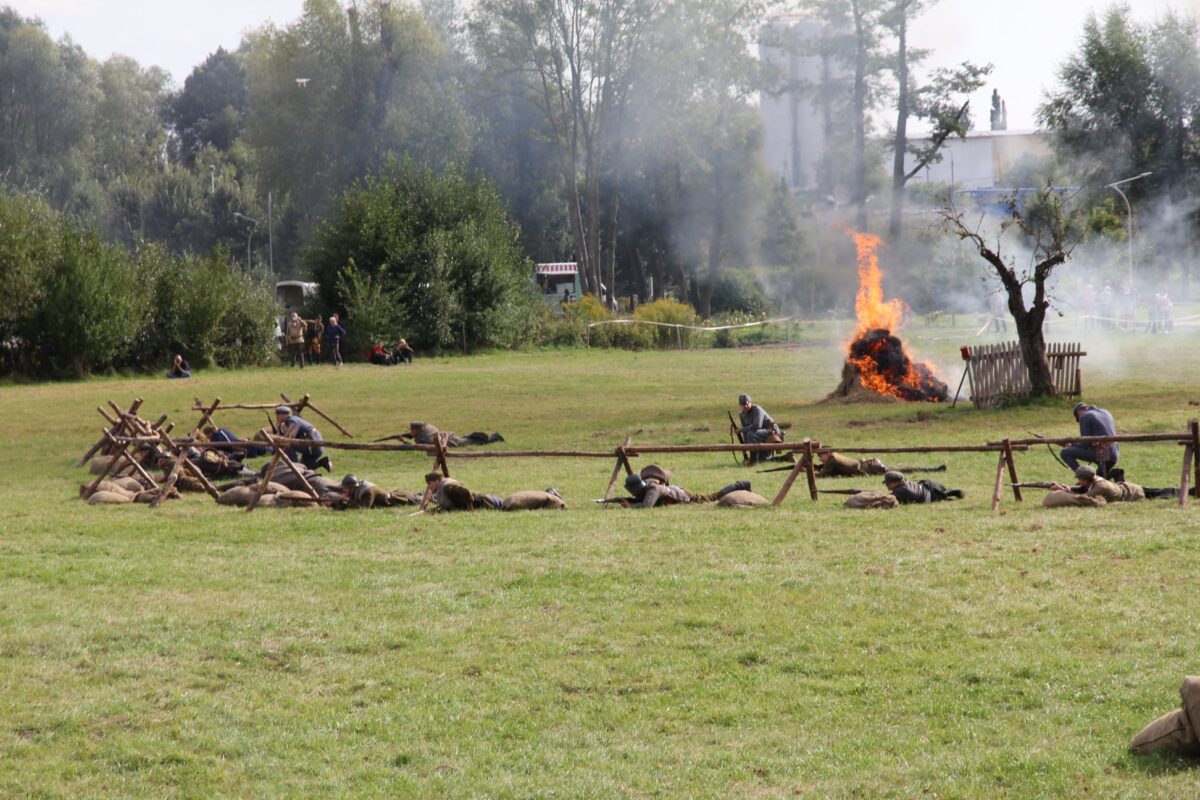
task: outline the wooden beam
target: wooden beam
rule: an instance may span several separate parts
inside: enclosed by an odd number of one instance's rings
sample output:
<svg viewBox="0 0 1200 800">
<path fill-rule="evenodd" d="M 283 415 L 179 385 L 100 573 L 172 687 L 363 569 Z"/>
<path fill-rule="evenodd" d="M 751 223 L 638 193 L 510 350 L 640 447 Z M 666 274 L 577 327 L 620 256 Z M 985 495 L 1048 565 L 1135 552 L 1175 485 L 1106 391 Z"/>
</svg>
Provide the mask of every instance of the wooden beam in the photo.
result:
<svg viewBox="0 0 1200 800">
<path fill-rule="evenodd" d="M 1023 502 L 1023 498 L 1019 482 L 1018 474 L 1012 452 L 1010 441 L 1007 438 L 1002 440 L 1004 457 L 1008 470 L 1015 501 L 1019 502 Z"/>
<path fill-rule="evenodd" d="M 632 437 L 626 437 L 622 445 L 616 448 L 612 454 L 616 459 L 612 474 L 604 495 L 606 501 L 610 498 L 620 472 L 623 466 L 627 470 L 627 474 L 631 474 L 632 470 L 626 454 L 625 449 L 630 443 Z"/>
<path fill-rule="evenodd" d="M 1191 444 L 1184 445 L 1184 453 L 1179 492 L 1179 505 L 1181 509 L 1187 505 L 1189 492 L 1189 480 L 1191 473 L 1195 450 Z"/>
</svg>

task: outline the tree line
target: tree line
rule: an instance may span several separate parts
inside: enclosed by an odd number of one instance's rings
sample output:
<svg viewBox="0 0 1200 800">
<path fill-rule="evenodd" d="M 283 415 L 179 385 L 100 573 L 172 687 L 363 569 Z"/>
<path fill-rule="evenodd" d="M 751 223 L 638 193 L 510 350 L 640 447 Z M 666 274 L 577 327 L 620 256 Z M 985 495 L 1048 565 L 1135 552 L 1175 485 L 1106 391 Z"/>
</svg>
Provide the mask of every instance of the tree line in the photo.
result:
<svg viewBox="0 0 1200 800">
<path fill-rule="evenodd" d="M 987 79 L 987 64 L 929 69 L 929 53 L 912 47 L 908 31 L 934 0 L 631 0 L 482 0 L 463 12 L 448 3 L 307 0 L 297 21 L 251 30 L 234 52 L 217 49 L 175 87 L 164 72 L 118 55 L 98 63 L 67 37 L 54 42 L 38 21 L 0 7 L 0 179 L 15 203 L 34 197 L 80 230 L 137 258 L 152 250 L 179 261 L 222 258 L 281 276 L 318 278 L 326 310 L 377 309 L 366 331 L 401 327 L 426 348 L 510 346 L 538 337 L 540 308 L 518 288 L 536 261 L 577 260 L 584 291 L 599 296 L 678 297 L 704 317 L 757 304 L 764 293 L 776 304 L 816 312 L 845 303 L 850 245 L 829 223 L 846 212 L 821 206 L 828 194 L 848 197 L 850 225 L 890 229 L 898 277 L 933 269 L 966 294 L 978 275 L 944 239 L 905 224 L 910 178 L 974 125 L 968 96 Z M 1040 109 L 1040 121 L 1057 136 L 1056 158 L 1026 168 L 1025 181 L 1091 184 L 1149 170 L 1153 176 L 1128 188 L 1133 202 L 1164 195 L 1180 203 L 1194 193 L 1197 38 L 1194 20 L 1170 14 L 1150 23 L 1137 22 L 1127 6 L 1116 6 L 1086 23 L 1083 39 Z M 816 192 L 796 195 L 764 171 L 759 96 L 794 90 L 814 98 L 828 141 Z M 797 86 L 755 57 L 752 46 L 765 42 L 832 65 L 813 85 Z M 771 42 L 767 19 L 780 10 L 801 10 L 823 24 L 821 37 Z M 1181 212 L 1172 229 L 1183 253 L 1194 245 L 1195 215 Z M 1119 239 L 1123 212 L 1114 197 L 1097 201 L 1112 217 L 1097 235 Z M 886 220 L 870 215 L 869 196 L 888 197 Z M 388 217 L 413 221 L 400 234 L 386 230 Z M 931 129 L 929 136 L 910 136 L 914 123 Z M 750 280 L 759 296 L 735 290 Z"/>
</svg>

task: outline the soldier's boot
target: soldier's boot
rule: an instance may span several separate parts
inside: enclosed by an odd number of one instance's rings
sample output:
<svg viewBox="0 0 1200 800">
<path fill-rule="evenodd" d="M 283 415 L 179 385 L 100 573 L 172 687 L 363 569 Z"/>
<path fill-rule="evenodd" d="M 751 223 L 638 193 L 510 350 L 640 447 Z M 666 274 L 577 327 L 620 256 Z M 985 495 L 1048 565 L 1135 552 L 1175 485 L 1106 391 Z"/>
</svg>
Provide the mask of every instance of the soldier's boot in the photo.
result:
<svg viewBox="0 0 1200 800">
<path fill-rule="evenodd" d="M 735 491 L 750 491 L 751 485 L 750 481 L 741 480 L 728 485 L 716 492 L 714 496 L 718 500 L 728 494 Z"/>
</svg>

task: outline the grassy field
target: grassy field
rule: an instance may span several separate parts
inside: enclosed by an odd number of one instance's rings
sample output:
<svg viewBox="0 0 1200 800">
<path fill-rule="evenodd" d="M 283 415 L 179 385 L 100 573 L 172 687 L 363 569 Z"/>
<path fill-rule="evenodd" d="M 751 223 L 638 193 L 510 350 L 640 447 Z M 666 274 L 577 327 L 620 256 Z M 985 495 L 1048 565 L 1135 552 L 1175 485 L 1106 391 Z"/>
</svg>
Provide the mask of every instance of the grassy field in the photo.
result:
<svg viewBox="0 0 1200 800">
<path fill-rule="evenodd" d="M 0 794 L 7 797 L 1165 797 L 1197 796 L 1200 780 L 1190 762 L 1128 755 L 1128 739 L 1148 720 L 1176 706 L 1181 677 L 1197 670 L 1195 608 L 1200 572 L 1200 504 L 1147 503 L 1096 510 L 1042 510 L 1039 495 L 989 511 L 992 456 L 951 454 L 945 482 L 966 489 L 966 501 L 883 512 L 851 512 L 831 495 L 814 504 L 799 490 L 779 509 L 602 510 L 587 500 L 602 495 L 612 464 L 594 460 L 451 462 L 464 483 L 496 493 L 555 485 L 573 506 L 567 513 L 428 515 L 264 509 L 249 515 L 194 495 L 162 507 L 88 507 L 75 497 L 85 473 L 72 464 L 98 434 L 97 404 L 143 397 L 146 417 L 164 413 L 189 429 L 191 396 L 257 403 L 306 392 L 363 440 L 399 431 L 413 418 L 458 431 L 499 430 L 507 448 L 612 448 L 627 434 L 644 443 L 725 442 L 725 411 L 747 390 L 792 432 L 838 446 L 979 442 L 1004 435 L 1069 435 L 1075 428 L 1066 402 L 992 412 L 933 406 L 816 404 L 837 382 L 842 350 L 820 330 L 786 348 L 642 353 L 566 351 L 420 361 L 412 368 L 283 369 L 203 374 L 191 381 L 117 379 L 0 389 L 9 473 L 0 489 Z M 1172 431 L 1200 413 L 1192 333 L 1088 339 L 1086 398 L 1113 411 L 1124 432 Z M 784 474 L 752 474 L 721 453 L 669 460 L 679 484 L 705 492 L 744 476 L 769 498 Z M 334 454 L 337 476 L 351 470 L 390 488 L 418 489 L 429 462 L 416 454 Z M 1121 458 L 1131 480 L 1158 487 L 1179 482 L 1177 446 L 1125 447 Z M 958 345 L 975 341 L 973 319 L 959 328 L 918 328 L 907 336 L 954 379 Z M 1026 480 L 1067 477 L 1044 449 L 1017 456 Z M 232 413 L 221 421 L 248 433 L 266 417 Z"/>
</svg>

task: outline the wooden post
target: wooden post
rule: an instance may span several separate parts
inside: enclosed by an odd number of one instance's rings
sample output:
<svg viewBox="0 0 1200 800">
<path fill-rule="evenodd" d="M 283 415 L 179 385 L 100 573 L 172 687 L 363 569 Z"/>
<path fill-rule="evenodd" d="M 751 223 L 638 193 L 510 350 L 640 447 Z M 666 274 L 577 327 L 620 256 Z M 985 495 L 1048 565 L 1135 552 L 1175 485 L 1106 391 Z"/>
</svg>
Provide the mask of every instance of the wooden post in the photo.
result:
<svg viewBox="0 0 1200 800">
<path fill-rule="evenodd" d="M 997 511 L 1000 506 L 1003 483 L 1004 472 L 1006 467 L 1006 461 L 1004 452 L 1002 450 L 999 455 L 992 499 L 992 510 Z"/>
<path fill-rule="evenodd" d="M 106 467 L 97 477 L 85 490 L 83 494 L 84 499 L 91 497 L 95 492 L 100 482 L 104 480 L 109 474 L 119 459 L 119 454 L 112 457 Z M 106 428 L 101 442 L 107 442 L 113 438 L 111 433 Z M 126 443 L 117 445 L 120 449 L 119 453 L 124 453 L 129 446 L 127 442 Z"/>
<path fill-rule="evenodd" d="M 811 499 L 816 502 L 819 498 L 819 494 L 816 480 L 814 460 L 815 460 L 815 452 L 820 443 L 814 442 L 810 442 L 806 437 L 805 444 L 805 451 L 804 462 L 806 470 L 806 475 Z"/>
<path fill-rule="evenodd" d="M 249 502 L 246 509 L 248 513 L 253 510 L 264 493 L 274 474 L 282 455 L 282 449 L 272 441 L 271 444 L 275 450 L 274 455 L 265 472 L 263 478 Z"/>
<path fill-rule="evenodd" d="M 1200 421 L 1194 420 L 1189 421 L 1190 442 L 1192 447 L 1194 463 L 1194 470 L 1193 485 L 1200 487 Z"/>
<path fill-rule="evenodd" d="M 80 459 L 75 466 L 82 466 L 88 463 L 94 455 L 108 444 L 108 441 L 103 435 Z M 141 398 L 136 398 L 130 406 L 128 413 L 135 414 L 143 401 Z M 117 425 L 113 430 L 114 435 L 123 435 L 124 421 L 122 416 Z M 105 416 L 101 411 L 102 416 Z"/>
<path fill-rule="evenodd" d="M 354 438 L 352 434 L 334 419 L 326 414 L 308 400 L 308 395 L 305 395 L 305 400 L 307 403 L 307 407 L 319 416 L 327 421 L 349 438 Z"/>
<path fill-rule="evenodd" d="M 627 470 L 627 474 L 631 474 L 632 470 L 625 453 L 625 448 L 631 443 L 631 437 L 626 437 L 622 445 L 617 448 L 614 453 L 616 458 L 616 462 L 609 482 L 604 495 L 606 502 L 610 497 L 620 472 L 623 466 Z"/>
<path fill-rule="evenodd" d="M 1184 454 L 1179 492 L 1179 504 L 1180 508 L 1185 507 L 1188 499 L 1190 474 L 1192 469 L 1192 463 L 1194 456 L 1194 447 L 1189 443 L 1184 446 Z"/>
<path fill-rule="evenodd" d="M 152 508 L 156 508 L 166 499 L 178 480 L 179 474 L 183 467 L 183 463 L 186 459 L 185 455 L 186 449 L 193 443 L 193 438 L 189 437 L 180 447 L 176 455 L 174 463 L 163 484 L 160 489 L 160 493 L 150 504 Z"/>
<path fill-rule="evenodd" d="M 798 461 L 789 472 L 787 477 L 772 502 L 772 506 L 778 506 L 783 502 L 801 471 L 805 469 L 808 474 L 812 475 L 810 487 L 810 491 L 815 491 L 815 475 L 812 464 L 812 454 L 813 450 L 811 441 L 807 437 L 803 440 L 805 457 Z M 813 499 L 816 499 L 815 493 Z"/>
<path fill-rule="evenodd" d="M 1019 480 L 1011 445 L 1010 440 L 1006 438 L 1002 440 L 1002 451 L 1008 470 L 1015 501 L 1019 502 L 1023 502 L 1023 496 L 1019 485 Z"/>
<path fill-rule="evenodd" d="M 127 450 L 122 450 L 122 454 L 134 468 L 142 477 L 145 481 L 149 483 L 149 488 L 158 488 L 158 484 L 154 480 L 146 471 L 141 463 L 129 455 Z M 119 446 L 115 439 L 110 432 L 105 431 L 105 435 L 114 447 Z"/>
<path fill-rule="evenodd" d="M 446 456 L 446 452 L 449 434 L 440 432 L 439 433 L 436 440 L 437 449 L 435 453 L 435 459 L 437 464 L 440 468 L 444 477 L 449 477 L 450 475 Z"/>
<path fill-rule="evenodd" d="M 193 440 L 199 434 L 207 423 L 212 422 L 212 416 L 220 405 L 221 400 L 218 396 L 211 405 L 203 410 L 200 420 L 194 428 L 188 438 Z"/>
<path fill-rule="evenodd" d="M 159 432 L 160 439 L 168 450 L 174 451 L 178 455 L 182 457 L 183 467 L 193 474 L 201 483 L 207 492 L 214 500 L 218 498 L 220 493 L 203 473 L 199 466 L 191 461 L 186 454 L 186 450 L 175 444 L 165 433 Z"/>
</svg>

